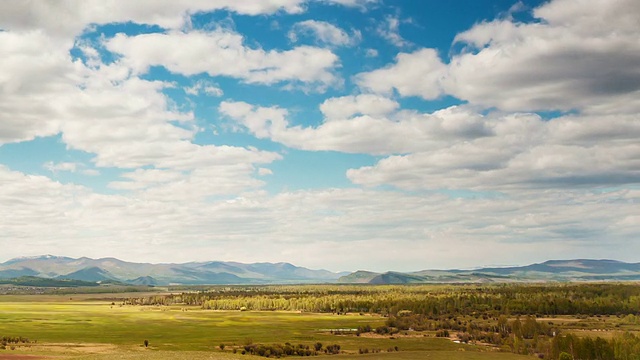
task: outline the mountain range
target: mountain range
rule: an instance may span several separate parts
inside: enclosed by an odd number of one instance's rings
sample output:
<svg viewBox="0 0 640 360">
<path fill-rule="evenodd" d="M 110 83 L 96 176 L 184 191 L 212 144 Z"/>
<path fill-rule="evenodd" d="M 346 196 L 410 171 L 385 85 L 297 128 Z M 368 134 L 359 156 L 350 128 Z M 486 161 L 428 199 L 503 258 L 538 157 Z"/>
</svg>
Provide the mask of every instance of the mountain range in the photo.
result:
<svg viewBox="0 0 640 360">
<path fill-rule="evenodd" d="M 161 285 L 180 284 L 184 285 L 247 284 L 326 283 L 367 284 L 457 283 L 485 283 L 563 281 L 631 281 L 640 280 L 640 263 L 628 263 L 612 260 L 594 260 L 586 259 L 564 260 L 554 260 L 518 267 L 492 267 L 469 270 L 425 270 L 413 272 L 382 272 L 358 271 L 351 273 L 337 273 L 324 270 L 314 270 L 296 266 L 289 263 L 246 263 L 217 261 L 174 264 L 131 263 L 114 258 L 91 259 L 86 257 L 76 258 L 48 255 L 43 256 L 15 258 L 0 264 L 0 279 L 35 278 L 96 283 L 111 283 L 116 282 L 137 285 Z"/>
<path fill-rule="evenodd" d="M 612 260 L 575 259 L 573 260 L 554 260 L 518 267 L 495 267 L 470 270 L 426 270 L 414 272 L 388 272 L 380 273 L 365 271 L 358 271 L 339 278 L 338 283 L 389 284 L 434 283 L 477 283 L 506 282 L 583 281 L 633 281 L 640 280 L 640 263 L 628 263 Z"/>
<path fill-rule="evenodd" d="M 335 282 L 339 277 L 348 273 L 335 273 L 324 270 L 312 270 L 287 263 L 259 263 L 247 264 L 235 262 L 212 261 L 208 262 L 192 262 L 180 264 L 158 264 L 126 262 L 115 258 L 106 258 L 94 259 L 83 257 L 78 259 L 67 257 L 48 255 L 16 258 L 0 264 L 0 279 L 16 278 L 27 276 L 54 279 L 68 279 L 92 282 L 119 282 L 137 285 L 158 285 L 181 284 L 189 285 L 208 284 L 249 284 Z"/>
</svg>

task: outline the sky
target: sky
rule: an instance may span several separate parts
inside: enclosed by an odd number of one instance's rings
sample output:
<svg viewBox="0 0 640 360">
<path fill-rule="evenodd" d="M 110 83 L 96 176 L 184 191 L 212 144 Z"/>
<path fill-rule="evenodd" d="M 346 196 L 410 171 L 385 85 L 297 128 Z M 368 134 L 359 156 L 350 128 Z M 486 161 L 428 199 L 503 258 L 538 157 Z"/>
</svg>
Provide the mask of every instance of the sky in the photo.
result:
<svg viewBox="0 0 640 360">
<path fill-rule="evenodd" d="M 523 265 L 552 259 L 603 258 L 640 262 L 640 3 L 636 0 L 449 0 L 192 0 L 95 0 L 19 1 L 0 1 L 0 262 L 15 257 L 48 254 L 76 257 L 116 257 L 126 261 L 158 263 L 200 261 L 281 262 L 336 271 L 470 268 L 491 265 Z"/>
</svg>

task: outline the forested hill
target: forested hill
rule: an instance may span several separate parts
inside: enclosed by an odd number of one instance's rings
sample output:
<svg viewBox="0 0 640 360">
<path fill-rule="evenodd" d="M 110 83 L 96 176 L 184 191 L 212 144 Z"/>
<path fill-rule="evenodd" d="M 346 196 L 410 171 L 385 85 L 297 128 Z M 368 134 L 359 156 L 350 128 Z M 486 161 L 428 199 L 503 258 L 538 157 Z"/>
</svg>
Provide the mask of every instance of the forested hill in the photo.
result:
<svg viewBox="0 0 640 360">
<path fill-rule="evenodd" d="M 612 260 L 574 259 L 576 260 L 552 260 L 540 263 L 517 267 L 501 267 L 483 268 L 471 270 L 426 270 L 406 273 L 400 272 L 390 272 L 380 273 L 365 271 L 358 271 L 338 279 L 339 283 L 397 284 L 424 283 L 478 283 L 501 282 L 576 281 L 629 281 L 640 280 L 640 263 L 628 263 Z"/>
</svg>

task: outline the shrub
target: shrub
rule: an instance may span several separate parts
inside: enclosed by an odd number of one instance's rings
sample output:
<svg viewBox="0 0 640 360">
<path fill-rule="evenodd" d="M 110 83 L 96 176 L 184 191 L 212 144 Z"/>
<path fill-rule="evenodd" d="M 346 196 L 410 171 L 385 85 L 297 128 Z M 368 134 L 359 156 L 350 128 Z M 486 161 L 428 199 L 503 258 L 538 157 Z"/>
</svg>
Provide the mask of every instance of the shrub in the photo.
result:
<svg viewBox="0 0 640 360">
<path fill-rule="evenodd" d="M 569 354 L 565 352 L 561 352 L 559 356 L 559 360 L 573 360 L 573 357 Z"/>
</svg>

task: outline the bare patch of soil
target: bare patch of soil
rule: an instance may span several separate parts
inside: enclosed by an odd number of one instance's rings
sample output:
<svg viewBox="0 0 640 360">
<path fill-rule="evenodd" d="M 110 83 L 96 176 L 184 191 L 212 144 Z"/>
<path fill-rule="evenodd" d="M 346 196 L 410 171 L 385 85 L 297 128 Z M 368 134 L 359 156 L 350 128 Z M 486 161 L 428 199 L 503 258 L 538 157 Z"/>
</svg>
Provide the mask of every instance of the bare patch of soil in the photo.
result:
<svg viewBox="0 0 640 360">
<path fill-rule="evenodd" d="M 34 350 L 39 351 L 56 353 L 91 354 L 102 354 L 111 353 L 119 348 L 115 345 L 111 344 L 91 343 L 40 343 L 36 346 L 32 346 Z"/>
</svg>

